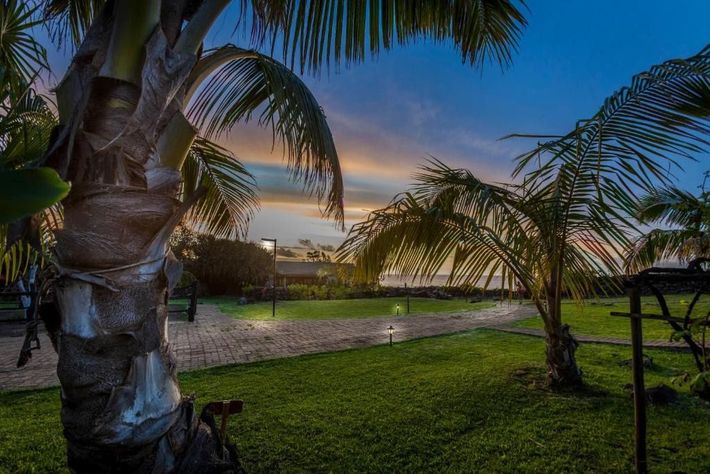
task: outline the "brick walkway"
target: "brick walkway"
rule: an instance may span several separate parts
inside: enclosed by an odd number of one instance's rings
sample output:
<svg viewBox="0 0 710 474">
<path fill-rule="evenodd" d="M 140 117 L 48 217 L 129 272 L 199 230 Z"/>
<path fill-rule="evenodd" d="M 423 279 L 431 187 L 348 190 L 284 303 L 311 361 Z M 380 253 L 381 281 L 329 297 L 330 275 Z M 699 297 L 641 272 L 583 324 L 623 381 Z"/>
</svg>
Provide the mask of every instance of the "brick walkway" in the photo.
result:
<svg viewBox="0 0 710 474">
<path fill-rule="evenodd" d="M 223 314 L 214 305 L 199 305 L 195 323 L 170 320 L 169 336 L 175 352 L 179 370 L 183 371 L 229 364 L 242 363 L 314 353 L 335 351 L 381 344 L 388 342 L 387 326 L 395 326 L 394 340 L 398 341 L 457 332 L 476 328 L 508 325 L 516 320 L 535 315 L 533 307 L 506 304 L 474 312 L 389 318 L 293 321 L 259 321 L 235 320 Z M 33 359 L 22 369 L 14 368 L 22 341 L 18 330 L 10 331 L 0 327 L 0 390 L 10 390 L 46 387 L 59 385 L 55 374 L 56 356 L 46 335 L 40 334 L 42 349 L 34 352 Z"/>
</svg>

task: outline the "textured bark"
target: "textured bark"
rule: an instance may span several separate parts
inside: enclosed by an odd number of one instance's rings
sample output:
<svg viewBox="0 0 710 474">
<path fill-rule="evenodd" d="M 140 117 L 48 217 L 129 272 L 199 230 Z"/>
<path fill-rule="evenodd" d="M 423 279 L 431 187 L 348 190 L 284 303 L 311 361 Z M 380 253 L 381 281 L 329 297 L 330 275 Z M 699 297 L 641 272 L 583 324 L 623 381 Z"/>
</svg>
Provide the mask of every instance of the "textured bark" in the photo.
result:
<svg viewBox="0 0 710 474">
<path fill-rule="evenodd" d="M 568 325 L 564 324 L 557 327 L 555 331 L 546 333 L 546 358 L 548 377 L 548 382 L 551 386 L 560 387 L 574 387 L 582 384 L 582 373 L 577 364 L 575 354 L 578 343 L 571 333 Z"/>
<path fill-rule="evenodd" d="M 547 316 L 545 321 L 547 378 L 548 384 L 554 387 L 574 387 L 582 384 L 582 371 L 578 368 L 575 355 L 578 343 L 571 333 L 569 325 L 561 323 L 561 291 L 557 284 L 558 280 L 554 277 L 546 288 L 547 302 Z M 553 272 L 554 276 L 559 276 L 557 272 Z"/>
<path fill-rule="evenodd" d="M 58 321 L 48 321 L 47 327 L 59 356 L 57 371 L 61 383 L 62 419 L 67 445 L 69 467 L 76 472 L 228 472 L 238 470 L 233 451 L 224 446 L 209 414 L 195 415 L 192 400 L 181 397 L 167 331 L 167 293 L 179 278 L 180 266 L 167 251 L 168 237 L 190 203 L 180 203 L 176 198 L 180 173 L 173 169 L 162 169 L 156 147 L 165 126 L 178 111 L 184 82 L 196 60 L 195 55 L 174 54 L 160 28 L 155 30 L 146 46 L 144 65 L 140 84 L 98 76 L 107 46 L 110 16 L 105 14 L 94 24 L 60 88 L 62 115 L 65 119 L 46 160 L 72 182 L 72 191 L 64 203 L 64 227 L 56 233 L 58 274 L 54 287 Z"/>
</svg>

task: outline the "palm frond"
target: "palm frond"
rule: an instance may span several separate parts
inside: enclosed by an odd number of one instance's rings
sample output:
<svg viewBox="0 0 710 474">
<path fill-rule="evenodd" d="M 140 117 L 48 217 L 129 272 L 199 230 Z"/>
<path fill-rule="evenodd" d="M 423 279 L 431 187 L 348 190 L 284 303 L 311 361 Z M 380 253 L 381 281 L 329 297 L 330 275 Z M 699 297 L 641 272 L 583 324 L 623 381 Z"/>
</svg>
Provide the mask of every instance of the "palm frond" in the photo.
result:
<svg viewBox="0 0 710 474">
<path fill-rule="evenodd" d="M 527 181 L 554 180 L 564 164 L 570 173 L 584 180 L 583 186 L 596 191 L 606 191 L 606 197 L 622 209 L 630 210 L 640 192 L 649 192 L 659 183 L 668 184 L 673 176 L 672 170 L 679 170 L 683 159 L 692 159 L 708 148 L 710 129 L 710 53 L 707 48 L 689 59 L 667 61 L 635 76 L 628 87 L 624 87 L 605 100 L 604 104 L 592 118 L 579 121 L 574 130 L 560 138 L 545 142 L 518 157 L 514 176 L 524 174 Z M 529 171 L 537 162 L 541 164 L 535 169 Z M 580 183 L 573 180 L 576 187 Z"/>
<path fill-rule="evenodd" d="M 338 252 L 339 259 L 356 263 L 356 277 L 371 281 L 384 272 L 396 272 L 407 276 L 433 277 L 448 261 L 451 266 L 449 284 L 463 286 L 474 285 L 486 276 L 499 275 L 503 281 L 503 288 L 511 289 L 518 282 L 528 291 L 543 314 L 546 288 L 558 267 L 563 266 L 561 289 L 579 301 L 596 291 L 596 278 L 608 271 L 618 269 L 619 253 L 616 249 L 627 237 L 610 221 L 607 207 L 589 200 L 573 197 L 575 203 L 570 213 L 558 183 L 568 178 L 562 175 L 558 181 L 535 187 L 490 185 L 479 180 L 468 171 L 449 168 L 441 162 L 435 161 L 423 167 L 411 192 L 398 197 L 388 207 L 372 212 L 366 220 L 354 226 Z"/>
<path fill-rule="evenodd" d="M 245 236 L 248 224 L 258 206 L 253 177 L 239 161 L 227 150 L 199 136 L 193 144 L 182 170 L 182 198 L 187 198 L 201 187 L 206 188 L 206 193 L 190 210 L 183 220 L 191 229 L 225 238 L 236 238 Z"/>
<path fill-rule="evenodd" d="M 52 130 L 57 124 L 57 119 L 43 97 L 36 95 L 32 89 L 27 87 L 20 97 L 9 97 L 3 104 L 4 113 L 0 118 L 0 168 L 11 169 L 26 168 L 38 165 L 49 144 L 49 140 Z"/>
<path fill-rule="evenodd" d="M 670 187 L 654 191 L 642 197 L 639 201 L 636 217 L 642 223 L 654 222 L 667 225 L 688 228 L 697 228 L 703 225 L 705 219 L 710 220 L 710 202 L 701 197 L 697 197 L 686 191 L 674 187 Z M 710 226 L 710 222 L 704 224 Z"/>
<path fill-rule="evenodd" d="M 14 0 L 0 0 L 0 78 L 4 87 L 30 83 L 33 81 L 38 71 L 48 67 L 46 52 L 45 48 L 37 41 L 31 29 L 42 23 L 36 17 L 36 7 L 32 7 L 25 2 Z"/>
<path fill-rule="evenodd" d="M 625 259 L 627 271 L 638 271 L 658 261 L 676 259 L 681 262 L 688 261 L 696 258 L 710 256 L 710 208 L 709 195 L 704 192 L 697 197 L 686 191 L 673 187 L 669 187 L 654 191 L 642 197 L 639 202 L 636 217 L 643 224 L 658 224 L 667 228 L 654 229 L 640 236 L 629 248 Z"/>
<path fill-rule="evenodd" d="M 57 203 L 41 212 L 41 219 L 39 223 L 39 239 L 36 243 L 32 236 L 27 235 L 23 236 L 11 235 L 10 229 L 11 225 L 7 224 L 0 224 L 0 277 L 7 283 L 14 282 L 20 277 L 26 274 L 32 264 L 38 264 L 41 268 L 51 257 L 50 249 L 55 243 L 54 231 L 62 226 L 63 216 L 61 203 Z M 13 239 L 12 243 L 8 239 Z"/>
<path fill-rule="evenodd" d="M 350 0 L 252 0 L 256 37 L 260 40 L 268 40 L 274 50 L 279 49 L 286 63 L 314 71 L 332 63 L 356 63 L 364 60 L 368 54 L 375 56 L 381 50 L 408 43 L 424 38 L 440 41 L 451 40 L 460 52 L 464 62 L 479 65 L 490 60 L 506 66 L 510 62 L 522 31 L 527 23 L 522 12 L 525 2 L 510 0 L 410 0 L 406 2 L 399 0 L 372 0 L 368 1 Z"/>
<path fill-rule="evenodd" d="M 89 29 L 93 21 L 100 13 L 106 3 L 106 0 L 50 0 L 45 3 L 44 10 L 44 17 L 47 22 L 52 40 L 60 46 L 64 45 L 65 42 L 70 42 L 74 48 L 78 48 L 86 33 Z"/>
<path fill-rule="evenodd" d="M 6 225 L 0 225 L 0 243 L 3 245 L 0 249 L 0 275 L 7 284 L 14 282 L 22 275 L 26 273 L 32 264 L 40 262 L 43 256 L 24 241 L 16 242 L 7 248 L 5 244 L 6 234 Z"/>
<path fill-rule="evenodd" d="M 708 245 L 708 237 L 691 230 L 679 229 L 653 229 L 639 237 L 629 249 L 625 261 L 625 265 L 628 272 L 637 272 L 652 266 L 658 261 L 669 260 L 676 260 L 681 261 L 691 253 L 686 251 L 689 243 L 698 238 L 704 239 L 706 248 Z M 701 252 L 697 257 L 706 256 Z M 692 252 L 692 258 L 696 257 L 695 252 Z"/>
<path fill-rule="evenodd" d="M 547 213 L 549 225 L 559 230 L 551 235 L 550 248 L 558 248 L 557 257 L 561 265 L 566 265 L 567 245 L 590 231 L 609 253 L 595 252 L 595 258 L 602 258 L 608 271 L 619 271 L 618 258 L 630 243 L 626 232 L 632 229 L 631 220 L 637 213 L 640 194 L 652 192 L 658 184 L 668 184 L 684 160 L 693 159 L 708 148 L 710 128 L 710 56 L 707 48 L 689 59 L 668 61 L 634 77 L 630 86 L 621 89 L 608 98 L 592 119 L 579 121 L 574 130 L 564 136 L 545 141 L 517 158 L 514 176 L 523 175 L 524 186 L 534 191 L 548 188 L 550 205 Z"/>
<path fill-rule="evenodd" d="M 370 280 L 385 271 L 397 271 L 404 275 L 432 277 L 440 270 L 449 257 L 454 257 L 454 267 L 451 273 L 451 283 L 466 284 L 477 281 L 484 272 L 493 266 L 502 264 L 515 273 L 523 273 L 527 270 L 520 264 L 513 247 L 525 245 L 525 235 L 518 219 L 515 194 L 503 188 L 483 183 L 467 171 L 450 169 L 440 162 L 434 162 L 417 174 L 417 183 L 411 192 L 398 197 L 388 207 L 372 212 L 366 220 L 355 225 L 340 248 L 338 255 L 341 260 L 351 259 L 356 262 L 358 277 Z"/>
<path fill-rule="evenodd" d="M 259 113 L 258 123 L 263 126 L 270 126 L 273 132 L 274 143 L 280 141 L 283 145 L 292 179 L 297 182 L 302 182 L 307 193 L 317 195 L 319 202 L 325 202 L 324 216 L 333 216 L 341 226 L 343 222 L 343 181 L 335 145 L 323 111 L 312 94 L 300 78 L 285 66 L 260 53 L 228 45 L 206 53 L 196 66 L 188 82 L 191 91 L 196 91 L 197 95 L 190 108 L 189 115 L 197 127 L 203 129 L 208 137 L 213 137 L 230 129 L 240 122 L 246 122 L 252 119 L 253 114 Z M 199 89 L 206 77 L 206 83 Z"/>
</svg>

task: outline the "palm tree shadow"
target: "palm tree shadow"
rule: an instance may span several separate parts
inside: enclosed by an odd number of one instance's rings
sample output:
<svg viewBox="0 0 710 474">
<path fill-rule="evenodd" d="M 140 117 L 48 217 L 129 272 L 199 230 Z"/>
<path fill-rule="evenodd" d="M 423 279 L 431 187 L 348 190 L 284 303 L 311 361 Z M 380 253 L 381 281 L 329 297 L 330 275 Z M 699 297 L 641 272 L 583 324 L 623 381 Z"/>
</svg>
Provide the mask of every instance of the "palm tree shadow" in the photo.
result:
<svg viewBox="0 0 710 474">
<path fill-rule="evenodd" d="M 540 366 L 522 366 L 514 369 L 509 375 L 510 380 L 514 383 L 521 385 L 530 390 L 545 393 L 561 395 L 567 395 L 579 398 L 601 398 L 609 396 L 609 392 L 602 388 L 585 383 L 571 387 L 562 387 L 552 386 L 548 384 L 546 369 Z"/>
</svg>

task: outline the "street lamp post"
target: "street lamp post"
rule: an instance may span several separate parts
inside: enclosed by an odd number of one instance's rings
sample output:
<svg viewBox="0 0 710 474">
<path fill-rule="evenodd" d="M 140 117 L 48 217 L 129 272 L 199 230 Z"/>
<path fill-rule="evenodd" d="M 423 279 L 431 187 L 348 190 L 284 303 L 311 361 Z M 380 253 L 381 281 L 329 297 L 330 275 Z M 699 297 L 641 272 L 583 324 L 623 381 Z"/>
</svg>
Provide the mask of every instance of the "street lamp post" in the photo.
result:
<svg viewBox="0 0 710 474">
<path fill-rule="evenodd" d="M 276 259 L 277 243 L 277 239 L 265 238 L 260 239 L 264 242 L 267 242 L 273 245 L 273 260 L 272 283 L 272 317 L 275 317 L 276 303 Z"/>
<path fill-rule="evenodd" d="M 407 288 L 407 283 L 404 284 L 404 285 L 406 296 L 406 314 L 409 315 L 410 313 L 410 293 L 408 289 Z"/>
</svg>

